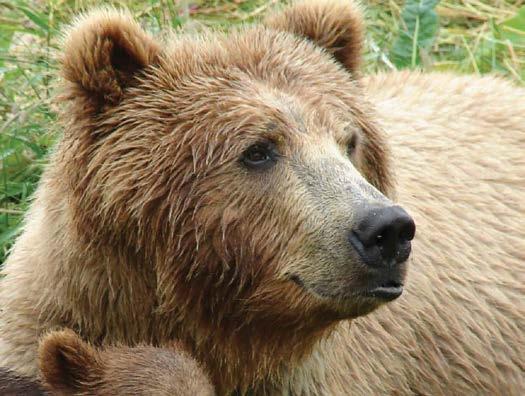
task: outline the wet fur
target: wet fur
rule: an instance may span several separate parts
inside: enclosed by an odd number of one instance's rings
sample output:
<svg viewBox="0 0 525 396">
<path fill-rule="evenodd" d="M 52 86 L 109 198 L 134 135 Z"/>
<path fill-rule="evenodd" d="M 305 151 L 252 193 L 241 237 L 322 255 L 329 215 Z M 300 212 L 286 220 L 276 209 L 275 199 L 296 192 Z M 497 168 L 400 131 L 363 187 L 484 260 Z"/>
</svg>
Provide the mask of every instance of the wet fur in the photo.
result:
<svg viewBox="0 0 525 396">
<path fill-rule="evenodd" d="M 64 135 L 57 147 L 27 216 L 25 228 L 5 266 L 1 292 L 0 363 L 24 375 L 35 376 L 38 335 L 57 325 L 73 328 L 93 343 L 164 344 L 180 338 L 210 373 L 221 394 L 236 390 L 263 393 L 291 391 L 295 394 L 451 394 L 520 394 L 525 386 L 523 377 L 524 259 L 523 195 L 524 91 L 502 80 L 434 74 L 396 73 L 361 78 L 358 71 L 361 25 L 355 6 L 337 1 L 311 3 L 269 18 L 267 25 L 239 29 L 228 36 L 207 32 L 201 37 L 173 37 L 169 45 L 159 45 L 124 14 L 101 11 L 76 24 L 65 47 L 63 106 Z M 301 194 L 293 194 L 284 202 L 264 198 L 294 190 L 290 180 L 283 178 L 266 190 L 236 179 L 233 163 L 246 143 L 275 128 L 288 131 L 287 139 L 304 140 L 303 130 L 320 134 L 316 147 L 326 139 L 338 139 L 322 131 L 344 131 L 343 117 L 363 133 L 354 165 L 373 187 L 404 205 L 415 218 L 418 229 L 405 294 L 396 302 L 352 321 L 342 321 L 333 301 L 321 301 L 288 280 L 286 262 L 321 253 L 310 251 L 302 239 L 313 208 L 299 207 Z M 331 261 L 325 257 L 311 277 L 321 276 Z M 329 225 L 325 218 L 310 225 L 316 232 Z M 328 203 L 349 211 L 348 203 L 336 200 Z M 308 194 L 330 193 L 329 185 Z M 356 303 L 356 312 L 370 308 Z M 336 38 L 322 31 L 328 26 Z"/>
</svg>

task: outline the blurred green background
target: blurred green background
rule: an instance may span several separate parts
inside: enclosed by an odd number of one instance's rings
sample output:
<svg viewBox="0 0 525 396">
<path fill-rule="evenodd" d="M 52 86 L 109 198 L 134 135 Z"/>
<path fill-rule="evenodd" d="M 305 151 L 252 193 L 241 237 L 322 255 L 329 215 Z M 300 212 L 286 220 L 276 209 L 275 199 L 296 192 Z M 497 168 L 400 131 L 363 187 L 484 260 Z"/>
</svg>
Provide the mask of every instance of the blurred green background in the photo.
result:
<svg viewBox="0 0 525 396">
<path fill-rule="evenodd" d="M 0 264 L 4 260 L 13 239 L 20 227 L 22 217 L 44 166 L 48 152 L 58 134 L 53 96 L 57 80 L 57 57 L 61 27 L 77 13 L 101 4 L 111 4 L 121 7 L 130 7 L 145 28 L 154 33 L 167 28 L 198 30 L 205 26 L 224 29 L 231 25 L 255 21 L 281 2 L 273 0 L 187 1 L 151 0 L 121 1 L 108 2 L 75 0 L 32 1 L 13 0 L 0 2 Z M 368 25 L 365 68 L 368 73 L 405 68 L 478 74 L 492 73 L 504 76 L 522 85 L 525 79 L 525 0 L 368 0 L 363 0 L 366 9 Z"/>
</svg>

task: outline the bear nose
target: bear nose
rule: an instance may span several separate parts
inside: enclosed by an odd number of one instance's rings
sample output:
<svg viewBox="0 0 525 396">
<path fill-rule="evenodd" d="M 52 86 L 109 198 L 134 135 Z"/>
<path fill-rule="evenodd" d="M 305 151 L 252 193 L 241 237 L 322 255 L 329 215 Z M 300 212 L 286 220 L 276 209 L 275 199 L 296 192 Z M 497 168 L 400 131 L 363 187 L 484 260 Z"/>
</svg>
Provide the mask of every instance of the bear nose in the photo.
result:
<svg viewBox="0 0 525 396">
<path fill-rule="evenodd" d="M 355 249 L 356 249 L 366 264 L 373 266 L 391 266 L 403 262 L 408 258 L 411 249 L 410 242 L 414 237 L 415 233 L 415 224 L 413 220 L 405 210 L 399 206 L 389 206 L 391 207 L 373 208 L 368 210 L 361 219 L 353 231 L 350 240 Z"/>
</svg>

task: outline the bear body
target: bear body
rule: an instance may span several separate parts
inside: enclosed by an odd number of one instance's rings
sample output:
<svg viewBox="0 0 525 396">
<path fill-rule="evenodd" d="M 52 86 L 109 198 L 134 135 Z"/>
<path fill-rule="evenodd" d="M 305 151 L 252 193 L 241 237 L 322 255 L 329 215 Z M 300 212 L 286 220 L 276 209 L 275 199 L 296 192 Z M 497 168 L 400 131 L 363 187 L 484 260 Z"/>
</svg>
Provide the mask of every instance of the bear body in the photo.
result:
<svg viewBox="0 0 525 396">
<path fill-rule="evenodd" d="M 358 70 L 361 30 L 358 8 L 344 1 L 302 2 L 268 19 L 263 26 L 247 27 L 226 36 L 210 32 L 199 38 L 183 36 L 162 47 L 122 13 L 100 12 L 77 22 L 64 49 L 64 134 L 43 176 L 23 230 L 4 266 L 0 294 L 0 365 L 24 376 L 37 377 L 37 339 L 50 328 L 70 327 L 95 345 L 166 345 L 180 339 L 209 374 L 218 393 L 297 394 L 519 394 L 524 391 L 525 264 L 524 189 L 525 91 L 499 79 L 399 72 L 362 78 Z M 375 273 L 348 244 L 348 234 L 369 207 L 390 207 L 395 200 L 413 216 L 418 229 L 405 281 L 406 262 Z M 373 281 L 369 272 L 390 277 L 406 288 L 402 297 L 391 303 L 353 293 Z"/>
</svg>

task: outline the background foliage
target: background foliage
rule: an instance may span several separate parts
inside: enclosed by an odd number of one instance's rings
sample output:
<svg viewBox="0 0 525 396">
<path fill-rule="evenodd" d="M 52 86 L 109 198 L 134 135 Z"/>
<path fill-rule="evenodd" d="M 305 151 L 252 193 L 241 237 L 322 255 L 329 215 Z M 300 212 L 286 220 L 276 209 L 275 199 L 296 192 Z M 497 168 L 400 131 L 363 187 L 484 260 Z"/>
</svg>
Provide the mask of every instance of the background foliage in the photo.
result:
<svg viewBox="0 0 525 396">
<path fill-rule="evenodd" d="M 7 251 L 20 226 L 21 219 L 41 173 L 49 150 L 59 132 L 52 98 L 58 77 L 56 55 L 59 49 L 60 28 L 76 13 L 103 2 L 92 0 L 16 0 L 0 1 L 0 264 L 4 259 Z M 494 73 L 503 75 L 523 85 L 525 79 L 525 0 L 363 0 L 367 10 L 368 29 L 365 69 L 369 72 L 402 68 L 420 68 L 426 70 L 451 70 L 461 73 Z M 199 30 L 204 26 L 222 29 L 230 25 L 256 20 L 277 4 L 277 0 L 206 0 L 202 1 L 136 0 L 132 2 L 122 0 L 110 2 L 116 6 L 129 7 L 147 29 L 156 33 L 168 27 Z"/>
</svg>

